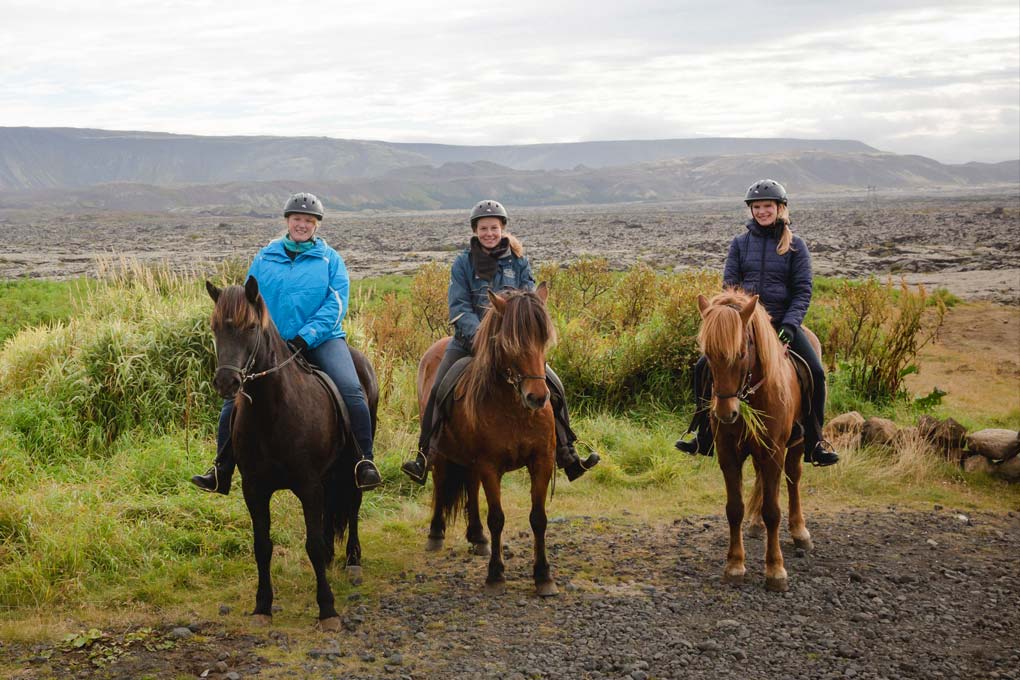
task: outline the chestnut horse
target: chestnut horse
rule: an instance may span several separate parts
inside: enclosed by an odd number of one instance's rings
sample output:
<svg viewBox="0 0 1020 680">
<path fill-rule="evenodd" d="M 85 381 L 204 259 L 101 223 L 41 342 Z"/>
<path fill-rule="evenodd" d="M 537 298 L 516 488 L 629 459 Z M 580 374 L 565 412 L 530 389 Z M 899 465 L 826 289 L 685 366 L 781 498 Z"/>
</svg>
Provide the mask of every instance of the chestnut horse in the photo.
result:
<svg viewBox="0 0 1020 680">
<path fill-rule="evenodd" d="M 206 281 L 207 291 L 216 304 L 210 321 L 216 339 L 217 368 L 213 383 L 221 397 L 236 399 L 231 433 L 234 455 L 242 477 L 243 496 L 252 520 L 258 584 L 253 618 L 262 624 L 271 622 L 273 594 L 269 568 L 273 545 L 270 538 L 270 498 L 276 490 L 290 489 L 301 502 L 306 528 L 306 550 L 315 572 L 320 626 L 327 630 L 339 630 L 340 622 L 325 571 L 334 556 L 334 535 L 341 539 L 347 529 L 346 567 L 350 579 L 359 580 L 361 551 L 357 523 L 362 494 L 355 484 L 354 471 L 356 456 L 353 437 L 339 417 L 331 396 L 306 365 L 288 348 L 272 321 L 254 277 L 249 277 L 244 287 L 231 286 L 221 290 Z M 362 353 L 350 349 L 366 397 L 375 429 L 379 389 L 371 365 Z"/>
<path fill-rule="evenodd" d="M 803 452 L 803 439 L 787 450 L 787 445 L 801 412 L 801 396 L 795 369 L 757 296 L 752 297 L 738 290 L 729 289 L 709 300 L 699 294 L 698 303 L 702 321 L 698 337 L 702 351 L 708 359 L 713 383 L 711 422 L 719 464 L 724 476 L 727 494 L 726 512 L 730 530 L 730 541 L 723 581 L 742 584 L 746 569 L 741 527 L 744 516 L 742 493 L 742 470 L 745 459 L 751 456 L 756 473 L 755 489 L 751 501 L 752 518 L 756 518 L 759 512 L 767 533 L 765 563 L 766 587 L 774 591 L 787 591 L 788 582 L 779 540 L 780 507 L 779 502 L 779 481 L 785 472 L 789 498 L 789 529 L 797 548 L 811 549 L 811 539 L 802 514 L 799 491 Z M 761 427 L 757 433 L 749 428 L 741 414 L 741 401 L 761 414 Z"/>
<path fill-rule="evenodd" d="M 506 591 L 501 536 L 504 525 L 500 486 L 503 473 L 526 466 L 531 480 L 531 505 L 530 522 L 534 536 L 534 579 L 539 596 L 552 596 L 558 593 L 546 556 L 545 539 L 547 520 L 545 505 L 546 493 L 554 472 L 555 431 L 549 391 L 545 379 L 545 351 L 556 335 L 546 308 L 547 288 L 544 283 L 534 292 L 515 290 L 498 295 L 489 292 L 490 306 L 478 329 L 473 343 L 474 357 L 457 388 L 451 414 L 435 442 L 433 508 L 427 550 L 438 550 L 443 544 L 446 526 L 465 504 L 468 517 L 467 537 L 475 554 L 490 556 L 485 589 L 494 594 Z M 437 369 L 450 338 L 442 338 L 428 349 L 419 364 L 417 385 L 420 410 L 422 417 Z M 493 545 L 488 549 L 479 514 L 479 486 L 483 487 L 488 505 L 487 522 Z"/>
</svg>

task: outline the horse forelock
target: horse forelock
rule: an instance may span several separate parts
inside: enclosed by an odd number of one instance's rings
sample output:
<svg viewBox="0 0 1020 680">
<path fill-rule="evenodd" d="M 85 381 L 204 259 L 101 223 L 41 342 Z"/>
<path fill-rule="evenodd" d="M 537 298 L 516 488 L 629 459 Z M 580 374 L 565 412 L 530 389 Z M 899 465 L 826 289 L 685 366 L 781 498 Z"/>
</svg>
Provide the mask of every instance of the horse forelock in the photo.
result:
<svg viewBox="0 0 1020 680">
<path fill-rule="evenodd" d="M 236 328 L 245 329 L 260 326 L 263 330 L 268 329 L 270 321 L 263 299 L 260 295 L 254 306 L 248 301 L 243 287 L 234 285 L 224 288 L 220 294 L 212 314 L 211 325 L 214 331 L 221 328 L 228 323 Z"/>
<path fill-rule="evenodd" d="M 745 346 L 744 328 L 738 312 L 753 298 L 739 289 L 729 288 L 711 298 L 709 307 L 705 312 L 698 338 L 703 354 L 720 357 L 732 365 L 737 361 Z M 749 321 L 753 334 L 758 363 L 767 387 L 778 395 L 783 402 L 787 401 L 789 389 L 782 380 L 783 376 L 779 368 L 786 357 L 784 345 L 780 342 L 772 325 L 770 316 L 760 301 L 756 306 Z"/>
<path fill-rule="evenodd" d="M 552 321 L 544 304 L 536 294 L 528 291 L 512 290 L 500 295 L 506 303 L 502 312 L 492 307 L 485 313 L 477 330 L 474 346 L 474 359 L 468 371 L 465 381 L 465 398 L 469 421 L 477 421 L 477 409 L 496 381 L 502 379 L 498 372 L 521 359 L 544 350 L 555 340 L 555 331 Z"/>
</svg>

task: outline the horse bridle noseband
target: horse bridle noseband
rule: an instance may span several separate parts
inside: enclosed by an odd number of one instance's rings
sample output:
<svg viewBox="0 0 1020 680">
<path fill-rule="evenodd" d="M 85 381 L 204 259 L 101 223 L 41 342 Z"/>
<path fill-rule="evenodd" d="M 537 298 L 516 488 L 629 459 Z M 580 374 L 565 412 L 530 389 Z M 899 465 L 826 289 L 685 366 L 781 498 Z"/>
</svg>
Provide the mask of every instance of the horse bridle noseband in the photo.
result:
<svg viewBox="0 0 1020 680">
<path fill-rule="evenodd" d="M 256 325 L 256 342 L 243 367 L 239 367 L 227 364 L 218 364 L 215 371 L 226 370 L 231 371 L 238 376 L 239 384 L 238 392 L 248 399 L 249 403 L 252 403 L 252 397 L 244 389 L 245 385 L 280 370 L 299 356 L 300 352 L 295 352 L 283 362 L 263 371 L 252 373 L 258 353 L 261 348 L 264 332 Z"/>
<path fill-rule="evenodd" d="M 546 375 L 536 375 L 522 374 L 513 367 L 508 367 L 505 372 L 505 380 L 516 389 L 520 397 L 524 400 L 524 394 L 522 388 L 524 382 L 528 380 L 539 380 L 544 381 L 547 379 Z"/>
</svg>

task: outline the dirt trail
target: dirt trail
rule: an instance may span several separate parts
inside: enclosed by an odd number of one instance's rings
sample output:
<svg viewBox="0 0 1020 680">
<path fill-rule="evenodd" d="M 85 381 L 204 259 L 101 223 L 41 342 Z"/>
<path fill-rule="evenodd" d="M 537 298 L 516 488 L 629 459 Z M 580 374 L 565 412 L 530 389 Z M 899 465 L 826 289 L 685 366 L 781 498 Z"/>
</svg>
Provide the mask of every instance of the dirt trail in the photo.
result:
<svg viewBox="0 0 1020 680">
<path fill-rule="evenodd" d="M 167 651 L 149 652 L 140 647 L 103 669 L 91 667 L 86 653 L 23 647 L 0 648 L 0 658 L 26 660 L 18 678 L 80 677 L 117 678 L 196 676 L 210 668 L 209 678 L 245 677 L 372 678 L 620 678 L 640 680 L 663 678 L 981 678 L 1020 679 L 1020 583 L 1020 521 L 1016 513 L 965 515 L 938 507 L 930 512 L 884 509 L 807 517 L 817 546 L 812 553 L 797 553 L 783 534 L 791 591 L 781 595 L 764 591 L 761 540 L 748 539 L 748 583 L 738 588 L 720 583 L 726 544 L 725 519 L 715 516 L 676 520 L 672 525 L 650 526 L 629 518 L 553 517 L 549 533 L 551 560 L 563 594 L 544 601 L 532 595 L 530 534 L 509 528 L 508 592 L 497 598 L 483 595 L 485 558 L 471 557 L 458 539 L 428 559 L 429 573 L 404 573 L 396 588 L 381 586 L 378 597 L 351 596 L 343 615 L 348 629 L 335 638 L 314 636 L 299 641 L 275 630 L 231 634 L 218 623 L 197 622 L 199 634 Z M 286 663 L 277 662 L 284 649 L 291 655 Z"/>
</svg>

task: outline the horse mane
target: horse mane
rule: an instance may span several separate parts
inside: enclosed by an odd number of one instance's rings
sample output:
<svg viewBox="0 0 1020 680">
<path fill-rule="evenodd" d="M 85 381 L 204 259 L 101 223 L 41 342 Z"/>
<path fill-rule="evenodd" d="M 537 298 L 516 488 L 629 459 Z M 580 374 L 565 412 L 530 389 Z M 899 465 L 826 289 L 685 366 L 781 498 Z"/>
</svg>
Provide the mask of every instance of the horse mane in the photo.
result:
<svg viewBox="0 0 1020 680">
<path fill-rule="evenodd" d="M 533 292 L 522 290 L 509 290 L 499 295 L 507 303 L 502 313 L 491 305 L 484 315 L 473 340 L 473 360 L 465 373 L 464 388 L 465 416 L 469 424 L 477 423 L 478 412 L 497 384 L 505 379 L 499 372 L 506 369 L 518 357 L 526 356 L 538 349 L 543 350 L 555 341 L 556 335 L 552 321 L 542 300 Z"/>
<path fill-rule="evenodd" d="M 753 297 L 738 288 L 727 288 L 711 298 L 710 305 L 703 315 L 703 319 L 698 335 L 698 340 L 702 353 L 722 358 L 731 365 L 737 362 L 745 347 L 743 328 L 738 310 L 748 303 Z M 759 300 L 749 320 L 753 334 L 758 363 L 765 381 L 764 385 L 769 392 L 778 396 L 782 403 L 787 403 L 790 398 L 789 382 L 783 380 L 783 375 L 780 369 L 786 359 L 785 348 L 773 328 L 769 314 Z"/>
</svg>

